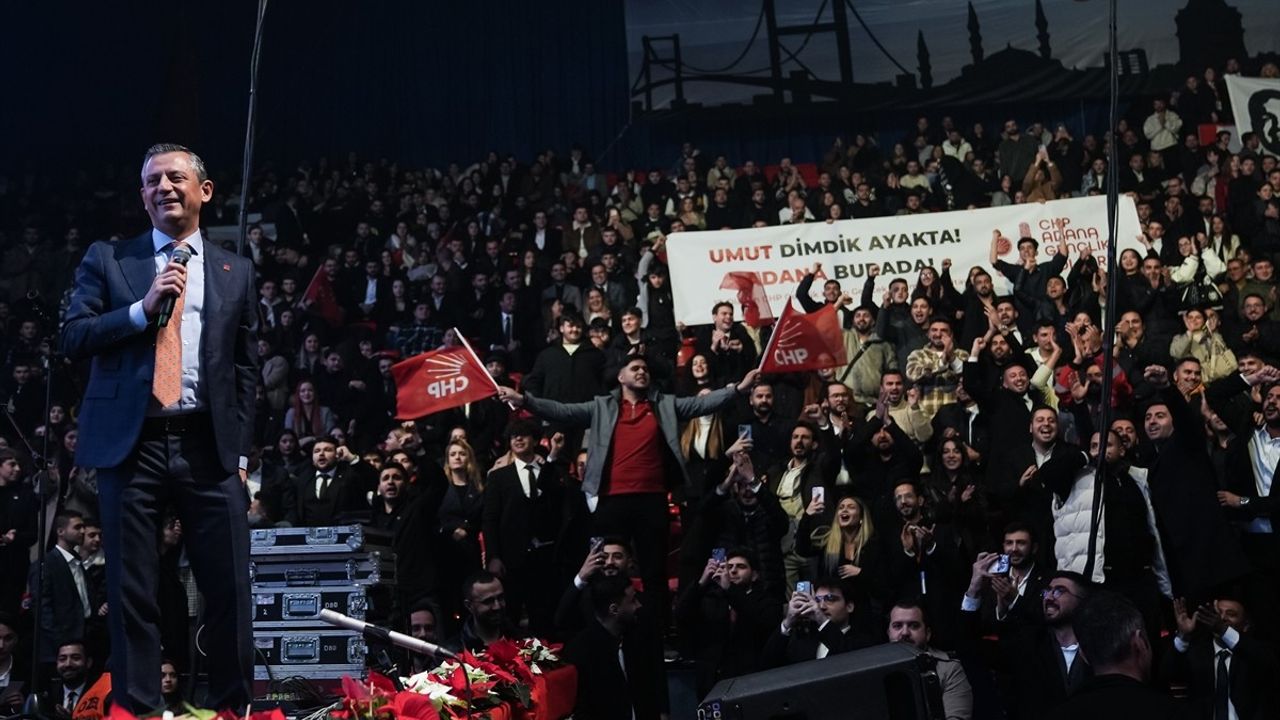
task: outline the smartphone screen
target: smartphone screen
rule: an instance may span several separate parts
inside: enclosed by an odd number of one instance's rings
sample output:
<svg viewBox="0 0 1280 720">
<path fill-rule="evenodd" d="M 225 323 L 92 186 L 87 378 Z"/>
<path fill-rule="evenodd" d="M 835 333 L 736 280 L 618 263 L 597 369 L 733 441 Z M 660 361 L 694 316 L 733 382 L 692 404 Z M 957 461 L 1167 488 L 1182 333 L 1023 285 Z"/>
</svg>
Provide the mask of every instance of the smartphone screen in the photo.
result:
<svg viewBox="0 0 1280 720">
<path fill-rule="evenodd" d="M 713 548 L 711 556 L 717 563 L 724 563 L 727 559 L 727 552 L 725 548 Z"/>
<path fill-rule="evenodd" d="M 748 424 L 740 424 L 738 427 L 738 437 L 750 440 L 752 439 L 752 425 Z"/>
<path fill-rule="evenodd" d="M 809 581 L 798 581 L 796 584 L 796 593 L 812 594 L 812 583 Z"/>
</svg>

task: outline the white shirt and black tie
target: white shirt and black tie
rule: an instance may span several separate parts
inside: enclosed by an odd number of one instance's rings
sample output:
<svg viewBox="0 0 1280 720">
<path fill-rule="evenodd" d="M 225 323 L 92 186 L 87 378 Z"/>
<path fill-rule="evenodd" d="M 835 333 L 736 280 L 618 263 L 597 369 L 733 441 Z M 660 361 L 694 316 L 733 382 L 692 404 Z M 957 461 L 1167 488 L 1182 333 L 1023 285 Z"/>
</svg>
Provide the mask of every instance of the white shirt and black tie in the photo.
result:
<svg viewBox="0 0 1280 720">
<path fill-rule="evenodd" d="M 75 688 L 63 688 L 63 696 L 62 707 L 68 710 L 74 710 L 75 706 L 84 695 L 85 687 L 83 683 Z"/>
<path fill-rule="evenodd" d="M 1213 657 L 1214 685 L 1213 720 L 1241 720 L 1230 696 L 1230 674 L 1234 650 L 1241 638 L 1240 633 L 1229 626 L 1221 636 L 1214 638 L 1212 647 Z M 1188 652 L 1190 645 L 1179 635 L 1175 635 L 1173 643 L 1175 651 L 1182 653 Z"/>
<path fill-rule="evenodd" d="M 540 467 L 535 463 L 526 463 L 517 458 L 514 462 L 523 493 L 526 498 L 532 499 L 536 497 L 537 477 Z"/>
<path fill-rule="evenodd" d="M 331 469 L 325 472 L 317 471 L 316 475 L 315 494 L 316 499 L 319 500 L 331 484 L 334 476 L 334 471 Z"/>
</svg>

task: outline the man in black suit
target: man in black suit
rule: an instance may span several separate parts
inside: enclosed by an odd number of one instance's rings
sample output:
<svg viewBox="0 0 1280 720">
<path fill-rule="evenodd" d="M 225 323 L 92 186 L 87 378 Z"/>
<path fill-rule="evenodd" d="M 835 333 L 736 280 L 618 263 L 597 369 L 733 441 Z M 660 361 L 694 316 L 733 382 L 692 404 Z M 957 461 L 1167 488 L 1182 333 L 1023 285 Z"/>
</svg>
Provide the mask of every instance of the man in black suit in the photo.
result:
<svg viewBox="0 0 1280 720">
<path fill-rule="evenodd" d="M 684 590 L 677 601 L 675 613 L 681 636 L 687 638 L 695 654 L 698 696 L 704 696 L 717 681 L 758 670 L 761 651 L 779 620 L 779 603 L 776 596 L 767 591 L 754 567 L 754 554 L 744 548 L 728 548 L 722 560 L 712 557 L 708 561 L 699 580 Z"/>
<path fill-rule="evenodd" d="M 975 399 L 990 428 L 992 436 L 1001 439 L 1003 445 L 1013 445 L 1028 439 L 1032 409 L 1038 405 L 1045 406 L 1045 399 L 1040 389 L 1031 386 L 1031 377 L 1034 372 L 1034 363 L 1020 350 L 1015 350 L 1009 362 L 998 369 L 984 372 L 983 361 L 992 357 L 981 352 L 986 346 L 982 337 L 974 341 L 972 353 L 964 364 L 963 381 L 966 392 Z M 998 377 L 998 385 L 993 386 L 992 377 Z"/>
<path fill-rule="evenodd" d="M 1059 571 L 1050 578 L 1041 593 L 1039 614 L 1020 612 L 1008 614 L 996 624 L 999 648 L 997 670 L 1008 680 L 1006 692 L 1008 717 L 1023 720 L 1039 719 L 1047 710 L 1060 704 L 1092 674 L 1089 665 L 1079 656 L 1074 620 L 1081 603 L 1086 601 L 1093 588 L 1089 581 L 1077 573 Z M 966 630 L 962 637 L 975 644 L 980 634 L 979 599 L 985 587 L 995 584 L 999 575 L 994 572 L 997 553 L 981 552 L 973 564 L 969 587 L 962 601 L 961 623 Z"/>
<path fill-rule="evenodd" d="M 1204 395 L 1208 403 L 1236 433 L 1227 449 L 1224 472 L 1225 486 L 1217 492 L 1218 501 L 1228 516 L 1241 527 L 1240 539 L 1243 550 L 1254 570 L 1245 583 L 1245 599 L 1252 610 L 1252 623 L 1264 637 L 1274 637 L 1280 628 L 1280 535 L 1277 531 L 1274 504 L 1275 479 L 1280 470 L 1274 451 L 1280 437 L 1280 371 L 1271 366 L 1264 366 L 1245 373 L 1229 376 L 1209 385 Z M 1262 423 L 1254 423 L 1254 404 L 1250 393 L 1257 386 L 1262 400 Z"/>
<path fill-rule="evenodd" d="M 374 470 L 344 446 L 338 446 L 332 439 L 322 438 L 314 443 L 311 453 L 312 467 L 310 471 L 301 473 L 285 497 L 286 520 L 294 525 L 308 527 L 334 525 L 343 517 L 358 516 L 368 518 L 370 507 L 366 499 L 368 493 L 376 490 L 377 478 Z"/>
<path fill-rule="evenodd" d="M 530 366 L 532 354 L 536 349 L 538 329 L 529 315 L 519 309 L 517 293 L 508 289 L 501 291 L 496 312 L 491 313 L 487 316 L 483 330 L 483 342 L 489 351 L 500 351 L 506 354 L 508 369 L 517 372 L 522 372 Z"/>
<path fill-rule="evenodd" d="M 45 555 L 41 592 L 39 619 L 41 631 L 40 657 L 42 663 L 55 663 L 60 643 L 83 637 L 86 619 L 90 614 L 90 601 L 87 580 L 76 549 L 83 539 L 84 521 L 81 515 L 73 511 L 66 511 L 57 515 L 54 520 L 56 546 Z"/>
<path fill-rule="evenodd" d="M 1204 421 L 1170 382 L 1167 368 L 1151 365 L 1144 371 L 1144 380 L 1159 393 L 1148 405 L 1144 414 L 1144 430 L 1155 451 L 1147 476 L 1153 505 L 1175 596 L 1185 597 L 1194 604 L 1209 600 L 1218 588 L 1247 576 L 1249 569 L 1238 540 L 1228 524 L 1218 502 L 1214 467 L 1204 444 Z"/>
<path fill-rule="evenodd" d="M 28 572 L 30 549 L 37 539 L 36 521 L 38 502 L 29 483 L 22 480 L 22 469 L 15 452 L 9 448 L 0 449 L 0 612 L 17 612 L 25 587 Z"/>
<path fill-rule="evenodd" d="M 539 429 L 533 421 L 516 419 L 508 427 L 509 448 L 514 461 L 490 473 L 485 489 L 482 521 L 488 570 L 504 580 L 507 610 L 512 623 L 518 623 L 523 611 L 528 611 L 530 633 L 542 636 L 553 629 L 557 596 L 562 576 L 558 571 L 557 561 L 567 518 L 563 471 L 555 461 L 543 462 L 536 452 Z"/>
<path fill-rule="evenodd" d="M 548 226 L 547 213 L 543 210 L 537 210 L 534 214 L 531 227 L 525 232 L 523 239 L 525 250 L 534 250 L 541 261 L 549 263 L 560 257 L 562 250 L 561 230 Z"/>
<path fill-rule="evenodd" d="M 160 650 L 157 607 L 159 507 L 172 503 L 186 532 L 188 558 L 205 600 L 210 676 L 209 707 L 242 707 L 248 702 L 253 661 L 248 555 L 247 499 L 243 486 L 254 423 L 258 367 L 253 263 L 204 240 L 199 227 L 200 210 L 214 192 L 202 159 L 180 145 L 153 145 L 146 154 L 141 175 L 141 199 L 154 227 L 130 241 L 93 243 L 80 264 L 61 336 L 62 351 L 72 359 L 94 359 L 79 417 L 78 466 L 97 468 L 107 567 L 115 702 L 139 714 L 162 704 L 159 682 Z M 177 262 L 188 251 L 189 262 Z"/>
<path fill-rule="evenodd" d="M 1031 437 L 1030 442 L 1011 440 L 1005 450 L 993 453 L 993 459 L 988 465 L 988 487 L 1006 516 L 1003 520 L 1025 522 L 1033 528 L 1039 544 L 1037 561 L 1049 567 L 1053 557 L 1053 530 L 1051 508 L 1052 494 L 1039 477 L 1039 468 L 1051 459 L 1080 452 L 1079 447 L 1062 441 L 1058 435 L 1059 428 L 1057 411 L 1047 406 L 1038 406 L 1030 414 L 1029 429 Z"/>
<path fill-rule="evenodd" d="M 839 578 L 829 578 L 813 583 L 813 594 L 797 591 L 791 597 L 780 625 L 774 629 L 762 652 L 762 666 L 775 667 L 808 661 L 875 645 L 877 640 L 870 633 L 854 627 L 851 622 L 855 606 L 850 590 Z"/>
<path fill-rule="evenodd" d="M 634 720 L 657 720 L 668 713 L 668 691 L 663 665 L 660 633 L 646 632 L 637 619 L 641 606 L 635 587 L 623 576 L 602 576 L 592 579 L 590 587 L 595 617 L 589 626 L 565 647 L 565 656 L 578 670 L 578 695 L 575 717 L 581 720 L 613 720 L 617 718 L 630 718 Z"/>
<path fill-rule="evenodd" d="M 82 640 L 69 638 L 58 645 L 56 655 L 56 672 L 58 679 L 42 696 L 40 706 L 49 718 L 70 718 L 79 702 L 94 683 L 94 668 L 92 660 Z"/>
<path fill-rule="evenodd" d="M 1044 717 L 1050 720 L 1076 720 L 1081 717 L 1096 720 L 1128 720 L 1139 717 L 1185 720 L 1195 717 L 1186 704 L 1148 685 L 1153 653 L 1145 631 L 1142 614 L 1119 594 L 1100 590 L 1085 603 L 1075 623 L 1080 653 L 1092 668 L 1094 676 L 1081 684 L 1068 700 Z"/>
<path fill-rule="evenodd" d="M 1234 717 L 1242 719 L 1275 718 L 1280 711 L 1280 698 L 1275 681 L 1280 675 L 1280 665 L 1273 649 L 1253 632 L 1250 618 L 1243 604 L 1235 599 L 1220 598 L 1190 612 L 1181 599 L 1174 599 L 1174 612 L 1177 628 L 1172 650 L 1164 654 L 1161 665 L 1161 680 L 1186 687 L 1200 717 Z"/>
</svg>

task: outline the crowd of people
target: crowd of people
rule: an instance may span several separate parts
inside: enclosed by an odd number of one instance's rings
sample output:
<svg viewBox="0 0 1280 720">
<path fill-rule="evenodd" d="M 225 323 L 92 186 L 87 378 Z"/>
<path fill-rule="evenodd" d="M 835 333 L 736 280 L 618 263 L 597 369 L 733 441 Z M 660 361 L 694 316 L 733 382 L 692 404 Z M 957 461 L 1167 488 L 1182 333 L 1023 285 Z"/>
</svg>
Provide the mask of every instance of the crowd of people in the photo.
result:
<svg viewBox="0 0 1280 720">
<path fill-rule="evenodd" d="M 505 635 L 559 639 L 580 672 L 580 718 L 667 716 L 666 663 L 680 657 L 694 664 L 699 695 L 726 678 L 888 642 L 908 643 L 937 660 L 947 717 L 1045 717 L 1106 695 L 1146 694 L 1171 717 L 1275 718 L 1280 564 L 1269 494 L 1280 457 L 1280 314 L 1274 265 L 1280 252 L 1280 164 L 1251 135 L 1200 146 L 1196 126 L 1227 113 L 1225 90 L 1212 68 L 1111 131 L 1076 137 L 1064 126 L 1008 119 L 998 134 L 922 116 L 904 137 L 857 135 L 835 140 L 811 185 L 787 157 L 769 174 L 756 160 L 707 155 L 688 142 L 672 167 L 607 176 L 579 147 L 523 159 L 494 153 L 469 167 L 417 168 L 352 156 L 256 173 L 249 208 L 262 215 L 243 250 L 257 268 L 259 385 L 246 487 L 253 527 L 367 524 L 389 533 L 397 555 L 396 621 L 416 636 L 477 650 Z M 33 674 L 60 679 L 44 697 L 50 711 L 69 712 L 110 658 L 95 471 L 76 465 L 77 415 L 85 369 L 56 354 L 59 317 L 89 239 L 122 239 L 143 228 L 131 173 L 0 180 L 0 215 L 11 220 L 0 278 L 6 408 L 0 446 L 0 708 L 17 708 Z M 1106 193 L 1108 145 L 1119 150 L 1118 190 L 1136 199 L 1145 253 L 1125 250 L 1112 277 L 1096 256 L 1063 246 L 1045 263 L 1032 236 L 991 238 L 990 268 L 927 268 L 876 296 L 874 267 L 863 287 L 843 287 L 814 267 L 797 294 L 806 311 L 838 305 L 850 367 L 763 377 L 755 369 L 770 330 L 736 322 L 734 304 L 717 303 L 701 326 L 676 322 L 665 245 L 673 233 L 956 210 Z M 466 338 L 503 390 L 496 397 L 410 421 L 396 419 L 395 362 Z M 177 703 L 193 657 L 190 635 L 200 611 L 177 520 L 160 536 L 165 694 Z M 225 182 L 205 208 L 202 228 L 234 223 L 237 192 Z M 1114 327 L 1114 369 L 1104 398 L 1103 327 Z M 39 606 L 31 605 L 32 557 L 45 557 Z M 29 643 L 34 624 L 43 630 L 36 667 Z M 38 538 L 38 513 L 50 519 L 48 536 Z"/>
</svg>

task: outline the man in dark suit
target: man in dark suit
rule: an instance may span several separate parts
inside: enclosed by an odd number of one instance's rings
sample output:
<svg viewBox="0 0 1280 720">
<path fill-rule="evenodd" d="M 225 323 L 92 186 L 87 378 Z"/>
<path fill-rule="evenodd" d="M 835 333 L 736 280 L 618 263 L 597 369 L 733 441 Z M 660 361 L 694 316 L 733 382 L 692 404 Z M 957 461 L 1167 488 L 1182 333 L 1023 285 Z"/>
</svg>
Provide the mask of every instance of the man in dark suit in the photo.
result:
<svg viewBox="0 0 1280 720">
<path fill-rule="evenodd" d="M 483 329 L 483 342 L 489 351 L 500 351 L 506 354 L 508 369 L 517 372 L 522 372 L 530 367 L 537 342 L 537 336 L 540 330 L 531 316 L 519 309 L 517 294 L 510 290 L 501 290 L 497 311 L 488 314 Z"/>
<path fill-rule="evenodd" d="M 1175 596 L 1183 596 L 1195 605 L 1210 599 L 1218 588 L 1247 576 L 1249 569 L 1238 540 L 1226 521 L 1216 494 L 1214 466 L 1204 444 L 1204 422 L 1200 414 L 1189 405 L 1179 390 L 1170 384 L 1167 368 L 1151 365 L 1144 371 L 1144 380 L 1159 392 L 1144 412 L 1144 429 L 1155 451 L 1148 473 L 1151 498 Z"/>
<path fill-rule="evenodd" d="M 252 262 L 205 241 L 199 228 L 200 207 L 212 198 L 213 187 L 200 157 L 180 145 L 156 145 L 148 150 L 143 164 L 141 198 L 154 227 L 149 232 L 121 243 L 93 243 L 81 263 L 62 332 L 62 350 L 73 359 L 93 358 L 81 411 L 77 465 L 97 468 L 108 579 L 115 702 L 136 713 L 161 705 L 157 592 L 160 507 L 172 503 L 188 536 L 187 553 L 205 600 L 210 675 L 209 706 L 242 707 L 248 702 L 253 661 L 248 556 L 247 499 L 242 485 L 253 428 L 255 395 L 259 376 L 256 349 L 257 315 Z M 186 265 L 173 260 L 190 251 Z"/>
<path fill-rule="evenodd" d="M 1034 531 L 1039 545 L 1036 561 L 1047 567 L 1053 565 L 1053 523 L 1051 511 L 1052 493 L 1044 484 L 1039 475 L 1040 467 L 1053 459 L 1081 452 L 1077 446 L 1062 441 L 1059 437 L 1058 412 L 1047 406 L 1038 406 L 1030 414 L 1030 441 L 1011 440 L 1005 449 L 992 451 L 992 460 L 988 463 L 987 486 L 1005 514 L 1003 521 L 1019 521 L 1029 524 Z"/>
<path fill-rule="evenodd" d="M 1245 720 L 1277 717 L 1280 712 L 1280 696 L 1277 692 L 1275 681 L 1280 675 L 1280 665 L 1273 649 L 1253 632 L 1250 618 L 1243 604 L 1234 599 L 1221 598 L 1190 611 L 1182 600 L 1174 599 L 1174 612 L 1177 628 L 1172 650 L 1164 653 L 1161 665 L 1161 680 L 1187 687 L 1189 696 L 1200 717 L 1234 717 Z"/>
<path fill-rule="evenodd" d="M 1040 611 L 1036 613 L 1025 612 L 1026 608 L 997 617 L 998 653 L 993 656 L 1001 661 L 996 669 L 1011 681 L 1005 693 L 1009 717 L 1024 720 L 1042 717 L 1047 710 L 1060 704 L 1092 674 L 1089 665 L 1079 656 L 1074 621 L 1081 603 L 1087 600 L 1093 586 L 1082 575 L 1070 572 L 1057 572 L 1050 578 L 1041 593 L 1042 597 L 1020 601 L 1040 603 Z M 1002 575 L 993 572 L 997 553 L 979 553 L 973 565 L 969 587 L 963 596 L 960 615 L 963 632 L 960 637 L 969 645 L 976 645 L 981 633 L 980 599 L 986 587 L 1003 586 Z"/>
<path fill-rule="evenodd" d="M 681 636 L 687 637 L 695 653 L 698 695 L 704 697 L 716 682 L 758 670 L 761 651 L 780 618 L 778 598 L 767 591 L 754 567 L 754 556 L 748 549 L 739 547 L 726 550 L 723 561 L 713 557 L 707 563 L 699 580 L 683 590 L 676 604 L 675 613 Z"/>
<path fill-rule="evenodd" d="M 312 448 L 312 467 L 310 471 L 301 473 L 285 497 L 286 520 L 293 525 L 311 527 L 337 524 L 340 518 L 353 516 L 368 517 L 371 508 L 366 500 L 367 493 L 376 490 L 377 478 L 372 468 L 350 452 L 345 446 L 341 447 L 327 437 L 316 441 Z"/>
<path fill-rule="evenodd" d="M 668 713 L 668 690 L 664 673 L 660 633 L 648 632 L 636 620 L 641 606 L 634 585 L 625 577 L 600 575 L 591 581 L 590 588 L 595 617 L 588 627 L 565 647 L 565 656 L 578 670 L 578 696 L 575 717 L 584 720 L 613 720 L 618 717 L 636 720 L 656 720 Z"/>
<path fill-rule="evenodd" d="M 1080 653 L 1092 668 L 1094 676 L 1082 684 L 1069 699 L 1044 717 L 1054 720 L 1075 720 L 1082 717 L 1097 720 L 1128 720 L 1139 717 L 1185 720 L 1195 717 L 1186 704 L 1148 685 L 1152 659 L 1152 648 L 1145 632 L 1143 615 L 1121 595 L 1107 591 L 1100 591 L 1085 603 L 1075 623 Z"/>
<path fill-rule="evenodd" d="M 41 590 L 39 619 L 41 631 L 40 658 L 42 663 L 54 663 L 61 643 L 84 636 L 85 619 L 89 616 L 91 603 L 85 574 L 76 551 L 83 538 L 84 520 L 78 512 L 66 511 L 57 515 L 54 520 L 56 544 L 45 556 Z"/>
<path fill-rule="evenodd" d="M 1274 637 L 1280 628 L 1280 535 L 1275 528 L 1274 479 L 1280 472 L 1280 463 L 1272 451 L 1280 437 L 1280 369 L 1262 365 L 1263 361 L 1250 351 L 1238 356 L 1241 373 L 1230 375 L 1209 385 L 1204 394 L 1209 405 L 1235 433 L 1227 448 L 1223 476 L 1225 483 L 1216 495 L 1228 518 L 1241 528 L 1240 543 L 1253 571 L 1245 582 L 1243 598 L 1251 610 L 1251 623 L 1262 637 Z M 1262 423 L 1256 423 L 1252 390 L 1257 387 L 1262 403 Z"/>
<path fill-rule="evenodd" d="M 508 426 L 509 448 L 514 461 L 490 473 L 486 487 L 482 520 L 489 571 L 505 580 L 507 609 L 513 623 L 518 623 L 522 612 L 528 609 L 530 633 L 541 636 L 553 630 L 556 605 L 562 576 L 556 562 L 566 519 L 564 474 L 556 462 L 543 462 L 536 453 L 538 428 L 531 420 L 515 420 Z"/>
<path fill-rule="evenodd" d="M 78 704 L 93 685 L 95 680 L 94 665 L 84 643 L 80 639 L 69 638 L 58 644 L 56 655 L 56 672 L 58 680 L 42 694 L 39 704 L 46 717 L 57 718 L 70 718 Z"/>
<path fill-rule="evenodd" d="M 538 255 L 540 260 L 548 263 L 560 257 L 562 250 L 561 230 L 548 226 L 547 213 L 543 210 L 539 210 L 534 213 L 532 225 L 524 234 L 523 241 L 525 250 L 534 250 Z"/>
<path fill-rule="evenodd" d="M 762 652 L 761 664 L 765 667 L 776 667 L 818 659 L 823 659 L 831 655 L 876 645 L 876 638 L 868 632 L 854 627 L 851 622 L 855 606 L 850 589 L 840 579 L 830 578 L 813 583 L 813 594 L 798 591 L 793 594 L 785 612 L 785 617 L 769 638 Z"/>
</svg>

